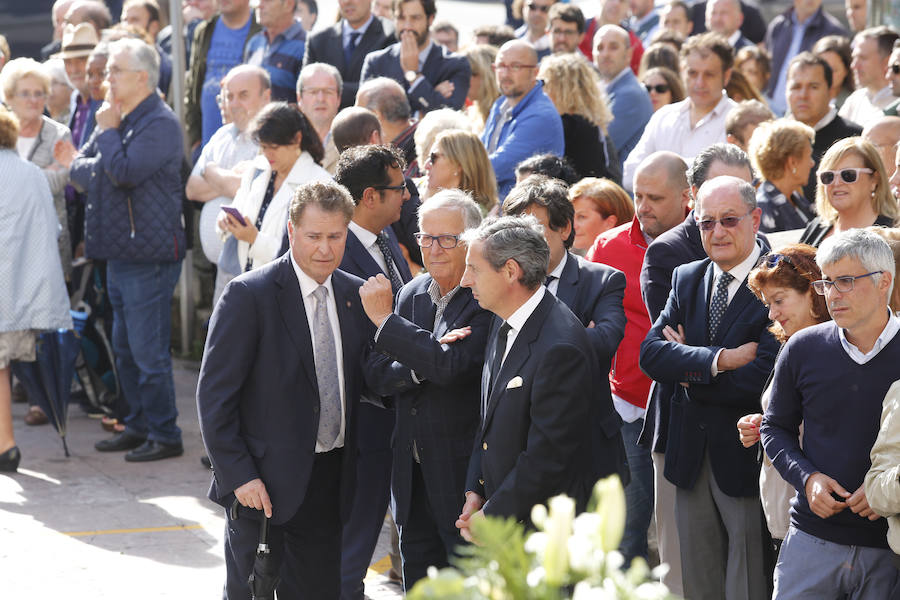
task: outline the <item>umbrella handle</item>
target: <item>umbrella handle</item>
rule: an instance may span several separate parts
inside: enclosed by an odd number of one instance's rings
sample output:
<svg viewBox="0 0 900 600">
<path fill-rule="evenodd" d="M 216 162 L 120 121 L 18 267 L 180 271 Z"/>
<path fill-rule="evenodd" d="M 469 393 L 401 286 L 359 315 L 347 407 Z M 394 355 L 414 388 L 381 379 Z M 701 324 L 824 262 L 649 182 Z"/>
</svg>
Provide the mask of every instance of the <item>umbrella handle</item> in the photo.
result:
<svg viewBox="0 0 900 600">
<path fill-rule="evenodd" d="M 267 554 L 270 552 L 267 540 L 269 531 L 269 519 L 263 513 L 260 525 L 259 541 L 257 551 L 257 553 L 263 553 Z"/>
</svg>

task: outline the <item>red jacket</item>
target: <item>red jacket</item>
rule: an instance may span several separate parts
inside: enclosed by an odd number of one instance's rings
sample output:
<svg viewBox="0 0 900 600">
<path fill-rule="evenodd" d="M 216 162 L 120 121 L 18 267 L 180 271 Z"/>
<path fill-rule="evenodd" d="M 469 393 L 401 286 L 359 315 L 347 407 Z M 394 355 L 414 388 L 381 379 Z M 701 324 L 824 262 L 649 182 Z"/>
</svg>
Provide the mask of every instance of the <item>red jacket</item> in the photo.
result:
<svg viewBox="0 0 900 600">
<path fill-rule="evenodd" d="M 640 346 L 651 326 L 647 310 L 642 298 L 640 286 L 640 273 L 647 245 L 638 220 L 635 216 L 633 221 L 614 228 L 598 236 L 587 253 L 585 259 L 613 267 L 624 272 L 626 277 L 626 286 L 623 304 L 626 318 L 624 338 L 618 347 L 609 375 L 611 393 L 640 408 L 646 408 L 651 381 L 640 369 L 638 363 Z"/>
</svg>

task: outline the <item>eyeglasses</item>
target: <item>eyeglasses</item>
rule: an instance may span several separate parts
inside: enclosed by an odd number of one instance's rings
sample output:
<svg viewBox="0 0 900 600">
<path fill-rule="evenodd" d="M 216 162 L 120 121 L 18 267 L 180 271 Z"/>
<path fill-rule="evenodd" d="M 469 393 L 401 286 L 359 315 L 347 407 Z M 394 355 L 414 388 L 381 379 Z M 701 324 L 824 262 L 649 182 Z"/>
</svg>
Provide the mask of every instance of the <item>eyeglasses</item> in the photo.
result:
<svg viewBox="0 0 900 600">
<path fill-rule="evenodd" d="M 722 227 L 730 229 L 736 227 L 739 223 L 742 220 L 752 213 L 748 213 L 740 217 L 734 216 L 722 217 L 721 219 L 697 220 L 698 228 L 702 231 L 710 231 L 714 230 L 717 223 L 722 225 Z"/>
<path fill-rule="evenodd" d="M 550 5 L 545 6 L 539 5 L 533 2 L 528 2 L 527 7 L 531 10 L 536 10 L 541 12 L 548 13 L 550 9 Z"/>
<path fill-rule="evenodd" d="M 645 84 L 645 87 L 648 93 L 654 92 L 658 94 L 662 94 L 667 93 L 671 90 L 668 84 L 659 84 L 653 85 Z"/>
<path fill-rule="evenodd" d="M 442 249 L 452 249 L 458 246 L 460 242 L 460 235 L 443 234 L 434 236 L 422 233 L 416 233 L 414 235 L 419 246 L 423 248 L 430 248 L 433 244 L 436 240 Z"/>
<path fill-rule="evenodd" d="M 118 76 L 125 72 L 135 72 L 139 70 L 135 69 L 127 69 L 116 67 L 113 67 L 105 69 L 104 74 L 106 78 L 114 76 Z"/>
<path fill-rule="evenodd" d="M 374 190 L 391 190 L 401 192 L 407 189 L 405 182 L 395 186 L 384 185 L 380 185 L 372 186 Z"/>
<path fill-rule="evenodd" d="M 823 185 L 830 185 L 835 181 L 835 177 L 838 175 L 842 182 L 848 184 L 856 183 L 860 173 L 866 173 L 871 174 L 874 170 L 867 168 L 846 168 L 838 171 L 830 170 L 822 171 L 818 173 L 818 178 Z"/>
<path fill-rule="evenodd" d="M 833 280 L 816 280 L 812 282 L 814 288 L 817 294 L 825 296 L 827 290 L 833 287 L 842 293 L 846 293 L 851 292 L 854 288 L 854 284 L 855 280 L 881 274 L 883 271 L 874 271 L 858 276 L 844 276 L 838 277 Z"/>
<path fill-rule="evenodd" d="M 889 67 L 891 71 L 894 75 L 900 75 L 900 64 L 893 64 L 889 66 Z"/>
<path fill-rule="evenodd" d="M 517 72 L 528 69 L 532 69 L 538 66 L 534 64 L 528 65 L 515 63 L 511 64 L 499 63 L 495 63 L 491 65 L 492 70 L 496 72 L 505 71 L 509 70 L 510 71 Z"/>
<path fill-rule="evenodd" d="M 21 99 L 26 100 L 32 99 L 37 100 L 42 100 L 46 98 L 47 94 L 43 91 L 35 91 L 33 92 L 27 91 L 16 92 L 15 96 Z"/>
</svg>

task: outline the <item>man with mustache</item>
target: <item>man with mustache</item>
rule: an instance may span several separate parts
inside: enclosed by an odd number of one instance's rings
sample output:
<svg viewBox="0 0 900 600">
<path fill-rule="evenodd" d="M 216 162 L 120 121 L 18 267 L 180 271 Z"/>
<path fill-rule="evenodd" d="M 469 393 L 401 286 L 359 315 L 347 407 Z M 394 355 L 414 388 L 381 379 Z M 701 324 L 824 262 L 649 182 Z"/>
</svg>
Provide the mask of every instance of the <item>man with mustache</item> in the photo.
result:
<svg viewBox="0 0 900 600">
<path fill-rule="evenodd" d="M 361 74 L 361 81 L 383 76 L 393 79 L 403 85 L 413 111 L 423 114 L 432 110 L 448 107 L 457 110 L 462 108 L 468 92 L 471 69 L 466 58 L 451 52 L 432 41 L 429 30 L 435 18 L 436 8 L 434 0 L 405 0 L 394 4 L 395 27 L 399 41 L 383 50 L 373 52 L 366 57 Z"/>
</svg>

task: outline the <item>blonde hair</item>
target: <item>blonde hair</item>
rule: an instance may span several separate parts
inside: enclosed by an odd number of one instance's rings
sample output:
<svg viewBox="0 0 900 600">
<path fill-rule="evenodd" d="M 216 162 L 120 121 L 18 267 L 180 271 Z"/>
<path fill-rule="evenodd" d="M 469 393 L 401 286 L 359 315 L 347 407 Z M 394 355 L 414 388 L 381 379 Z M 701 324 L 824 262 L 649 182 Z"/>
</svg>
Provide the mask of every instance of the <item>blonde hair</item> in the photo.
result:
<svg viewBox="0 0 900 600">
<path fill-rule="evenodd" d="M 436 137 L 439 133 L 446 130 L 455 129 L 469 130 L 471 124 L 467 116 L 460 112 L 449 108 L 444 108 L 428 112 L 421 119 L 414 133 L 414 142 L 419 168 L 423 169 Z"/>
<path fill-rule="evenodd" d="M 748 152 L 755 169 L 761 173 L 764 179 L 771 181 L 782 178 L 786 168 L 786 162 L 789 157 L 801 157 L 804 150 L 813 144 L 815 136 L 814 129 L 798 121 L 791 119 L 782 118 L 772 121 L 767 121 L 760 123 L 753 133 L 748 143 Z"/>
<path fill-rule="evenodd" d="M 26 77 L 33 77 L 39 81 L 45 94 L 49 94 L 51 82 L 51 78 L 43 66 L 36 61 L 30 58 L 16 58 L 8 62 L 4 67 L 1 74 L 3 94 L 7 100 L 11 98 L 15 95 L 15 89 L 19 81 Z"/>
<path fill-rule="evenodd" d="M 821 159 L 817 173 L 826 170 L 830 170 L 848 154 L 855 154 L 861 158 L 866 168 L 872 169 L 872 176 L 876 182 L 876 188 L 871 199 L 872 207 L 876 214 L 885 216 L 896 221 L 900 215 L 897 202 L 893 197 L 884 166 L 877 150 L 870 142 L 859 136 L 854 136 L 837 141 L 832 145 Z M 816 198 L 816 210 L 822 220 L 834 224 L 838 218 L 838 213 L 826 198 L 825 187 L 817 177 Z"/>
<path fill-rule="evenodd" d="M 10 149 L 15 150 L 18 138 L 19 128 L 19 121 L 15 114 L 0 104 L 0 149 Z"/>
<path fill-rule="evenodd" d="M 473 107 L 480 117 L 481 127 L 486 123 L 493 104 L 500 95 L 499 89 L 492 69 L 492 65 L 496 57 L 498 51 L 496 47 L 485 44 L 479 44 L 465 48 L 461 53 L 468 59 L 473 77 L 480 76 L 481 84 L 479 97 L 473 99 Z"/>
<path fill-rule="evenodd" d="M 605 218 L 611 215 L 615 215 L 617 220 L 616 224 L 620 225 L 630 222 L 634 217 L 634 206 L 632 201 L 625 190 L 609 179 L 589 177 L 581 180 L 569 188 L 568 198 L 572 202 L 580 198 L 590 200 L 595 205 L 595 210 Z"/>
<path fill-rule="evenodd" d="M 486 213 L 498 202 L 498 195 L 496 181 L 488 155 L 483 144 L 477 135 L 467 130 L 456 129 L 443 131 L 436 136 L 435 143 L 447 159 L 459 167 L 460 173 L 459 189 L 470 193 L 474 199 Z"/>
<path fill-rule="evenodd" d="M 544 83 L 544 90 L 551 99 L 560 114 L 574 114 L 582 116 L 596 125 L 607 135 L 607 125 L 612 121 L 612 115 L 600 86 L 600 80 L 595 70 L 579 52 L 559 55 L 550 55 L 542 59 L 538 76 Z"/>
</svg>

